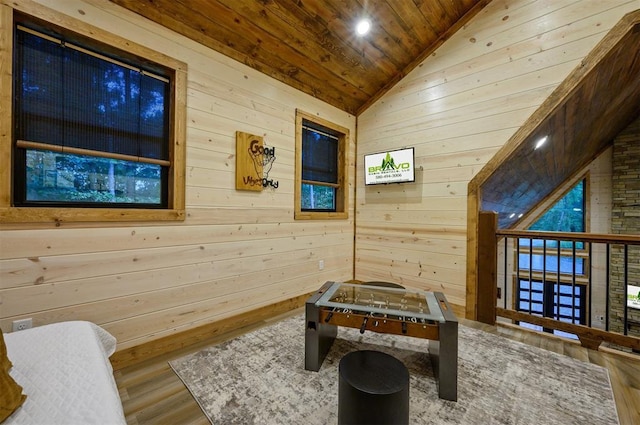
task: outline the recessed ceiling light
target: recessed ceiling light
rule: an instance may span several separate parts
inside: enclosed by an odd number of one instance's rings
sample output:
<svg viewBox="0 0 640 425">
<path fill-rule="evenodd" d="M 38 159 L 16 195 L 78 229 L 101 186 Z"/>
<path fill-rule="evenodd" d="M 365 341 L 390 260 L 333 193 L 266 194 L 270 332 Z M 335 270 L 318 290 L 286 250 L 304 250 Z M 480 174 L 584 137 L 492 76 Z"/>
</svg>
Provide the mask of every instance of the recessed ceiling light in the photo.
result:
<svg viewBox="0 0 640 425">
<path fill-rule="evenodd" d="M 371 22 L 367 19 L 361 19 L 358 23 L 356 27 L 356 33 L 361 36 L 362 36 L 368 33 L 371 27 Z"/>
<path fill-rule="evenodd" d="M 515 213 L 511 213 L 509 217 L 509 218 L 513 218 L 516 214 Z"/>
<path fill-rule="evenodd" d="M 539 148 L 548 140 L 548 136 L 544 136 L 544 137 L 538 140 L 536 144 L 534 149 L 538 149 Z"/>
</svg>

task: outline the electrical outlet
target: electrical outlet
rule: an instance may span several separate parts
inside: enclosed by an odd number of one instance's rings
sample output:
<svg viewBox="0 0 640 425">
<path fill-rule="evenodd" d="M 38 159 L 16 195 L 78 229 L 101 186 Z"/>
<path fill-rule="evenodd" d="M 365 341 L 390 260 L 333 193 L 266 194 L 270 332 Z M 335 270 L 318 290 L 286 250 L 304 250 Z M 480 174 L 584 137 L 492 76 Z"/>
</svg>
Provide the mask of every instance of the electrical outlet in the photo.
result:
<svg viewBox="0 0 640 425">
<path fill-rule="evenodd" d="M 324 260 L 319 260 L 318 264 L 318 268 L 319 270 L 323 270 L 324 268 Z"/>
<path fill-rule="evenodd" d="M 18 331 L 32 328 L 32 321 L 31 317 L 26 319 L 22 319 L 18 320 L 12 322 L 12 331 Z"/>
</svg>

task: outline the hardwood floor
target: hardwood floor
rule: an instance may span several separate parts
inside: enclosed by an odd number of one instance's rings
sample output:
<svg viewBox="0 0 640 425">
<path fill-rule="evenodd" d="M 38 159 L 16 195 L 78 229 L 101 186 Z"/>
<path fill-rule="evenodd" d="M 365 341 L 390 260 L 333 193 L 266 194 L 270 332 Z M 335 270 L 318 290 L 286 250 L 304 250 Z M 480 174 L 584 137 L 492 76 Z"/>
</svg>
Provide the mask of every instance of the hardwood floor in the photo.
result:
<svg viewBox="0 0 640 425">
<path fill-rule="evenodd" d="M 298 309 L 283 315 L 235 330 L 203 342 L 197 345 L 186 348 L 121 369 L 114 372 L 128 425 L 157 424 L 210 424 L 196 402 L 178 377 L 168 365 L 169 360 L 197 351 L 207 346 L 219 343 L 286 317 L 301 313 L 303 309 Z M 513 326 L 490 326 L 462 319 L 461 323 L 531 345 L 566 355 L 570 357 L 602 366 L 608 369 L 619 415 L 620 425 L 629 425 L 640 424 L 640 356 L 615 352 L 589 350 L 572 341 L 538 333 Z"/>
<path fill-rule="evenodd" d="M 128 425 L 162 424 L 173 425 L 209 425 L 210 423 L 190 393 L 168 364 L 168 361 L 202 349 L 208 346 L 217 344 L 285 318 L 302 313 L 301 308 L 287 313 L 224 333 L 198 344 L 178 350 L 114 371 L 114 374 L 119 391 Z"/>
</svg>

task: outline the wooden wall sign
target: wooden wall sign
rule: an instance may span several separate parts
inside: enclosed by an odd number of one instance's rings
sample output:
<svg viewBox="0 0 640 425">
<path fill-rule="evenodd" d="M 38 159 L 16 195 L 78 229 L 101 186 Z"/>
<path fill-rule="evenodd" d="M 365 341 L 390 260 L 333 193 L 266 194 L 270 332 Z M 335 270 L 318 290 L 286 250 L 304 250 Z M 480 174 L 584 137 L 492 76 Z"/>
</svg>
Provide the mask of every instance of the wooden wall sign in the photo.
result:
<svg viewBox="0 0 640 425">
<path fill-rule="evenodd" d="M 236 190 L 263 191 L 263 175 L 262 156 L 264 152 L 263 137 L 237 131 L 236 134 Z M 261 158 L 257 158 L 258 154 Z"/>
</svg>

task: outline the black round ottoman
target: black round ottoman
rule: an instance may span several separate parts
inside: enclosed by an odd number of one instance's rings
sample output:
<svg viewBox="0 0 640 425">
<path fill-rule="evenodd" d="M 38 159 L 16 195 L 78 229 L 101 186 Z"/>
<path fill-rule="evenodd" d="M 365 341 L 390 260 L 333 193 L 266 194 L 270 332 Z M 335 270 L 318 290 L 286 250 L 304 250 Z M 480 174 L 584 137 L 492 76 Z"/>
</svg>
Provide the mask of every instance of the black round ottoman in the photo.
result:
<svg viewBox="0 0 640 425">
<path fill-rule="evenodd" d="M 404 364 L 393 356 L 378 351 L 366 350 L 350 352 L 339 361 L 339 385 L 338 424 L 409 424 L 409 374 Z"/>
</svg>

